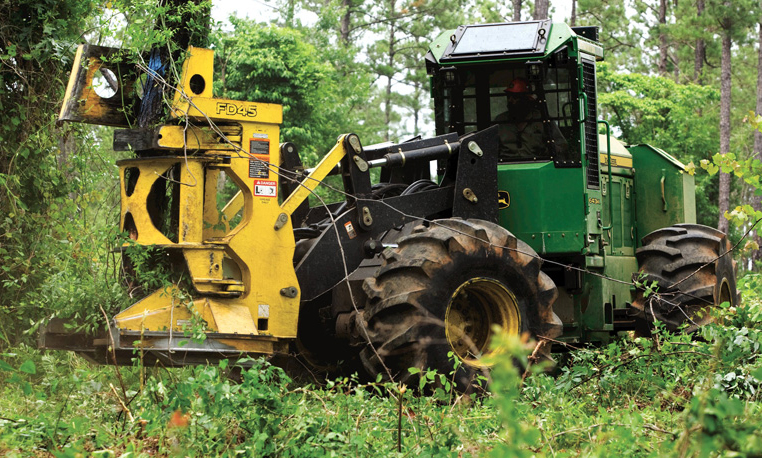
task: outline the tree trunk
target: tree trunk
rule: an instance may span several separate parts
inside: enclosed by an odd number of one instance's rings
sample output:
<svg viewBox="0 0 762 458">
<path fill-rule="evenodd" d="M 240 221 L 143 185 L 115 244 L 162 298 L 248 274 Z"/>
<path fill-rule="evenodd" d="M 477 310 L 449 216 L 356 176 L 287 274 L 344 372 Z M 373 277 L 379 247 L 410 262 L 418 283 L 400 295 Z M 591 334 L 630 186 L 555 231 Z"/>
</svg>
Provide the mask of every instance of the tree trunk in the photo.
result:
<svg viewBox="0 0 762 458">
<path fill-rule="evenodd" d="M 699 38 L 696 40 L 694 62 L 694 81 L 703 86 L 703 67 L 706 51 L 705 42 L 703 38 Z M 697 17 L 702 17 L 704 10 L 704 0 L 697 0 L 696 6 L 697 10 Z"/>
<path fill-rule="evenodd" d="M 549 0 L 535 0 L 535 8 L 533 18 L 535 20 L 542 20 L 548 18 L 549 4 Z"/>
<path fill-rule="evenodd" d="M 676 53 L 673 57 L 674 70 L 673 68 L 674 81 L 679 83 L 680 70 L 679 65 L 679 57 Z"/>
<path fill-rule="evenodd" d="M 667 2 L 667 0 L 660 0 L 659 5 L 659 16 L 658 20 L 659 24 L 658 30 L 659 38 L 659 53 L 658 72 L 660 76 L 666 76 L 667 72 L 668 46 L 666 32 Z"/>
<path fill-rule="evenodd" d="M 349 44 L 350 18 L 351 0 L 342 0 L 342 7 L 344 10 L 340 20 L 340 37 L 341 41 L 345 46 Z"/>
<path fill-rule="evenodd" d="M 570 26 L 574 28 L 577 24 L 576 23 L 576 12 L 577 0 L 572 0 L 571 14 L 570 21 Z"/>
<path fill-rule="evenodd" d="M 521 21 L 521 12 L 522 0 L 514 0 L 512 1 L 513 5 L 513 15 L 512 20 L 515 22 Z"/>
<path fill-rule="evenodd" d="M 758 51 L 758 67 L 756 112 L 757 116 L 762 114 L 762 46 Z M 762 134 L 758 129 L 754 135 L 754 151 L 756 158 L 762 160 Z M 757 263 L 762 262 L 762 249 L 752 251 L 750 256 L 752 263 L 752 268 L 756 270 Z M 757 211 L 762 210 L 762 202 L 759 196 L 755 196 L 752 192 L 752 206 Z M 753 238 L 762 248 L 762 229 L 758 226 L 754 232 Z M 759 27 L 759 44 L 762 45 L 762 20 L 760 20 Z"/>
<path fill-rule="evenodd" d="M 394 0 L 390 0 L 390 7 L 389 38 L 388 58 L 387 62 L 390 74 L 386 75 L 388 79 L 386 88 L 384 114 L 385 112 L 385 125 L 386 125 L 384 137 L 384 141 L 390 141 L 390 130 L 392 110 L 392 90 L 394 69 L 395 47 L 395 34 L 396 22 L 394 18 L 395 13 L 396 1 Z"/>
<path fill-rule="evenodd" d="M 56 129 L 56 132 L 61 132 L 58 141 L 58 153 L 56 156 L 56 160 L 59 170 L 63 171 L 63 175 L 68 181 L 73 182 L 76 178 L 75 169 L 70 162 L 70 157 L 76 155 L 77 144 L 76 143 L 76 137 L 72 134 L 71 130 L 60 129 Z M 76 192 L 72 190 L 69 194 L 69 197 L 73 202 L 76 198 Z"/>
<path fill-rule="evenodd" d="M 720 154 L 725 155 L 730 151 L 730 139 L 731 129 L 730 120 L 731 98 L 731 23 L 729 19 L 726 19 L 723 24 L 721 70 L 721 99 L 720 122 Z M 730 175 L 720 171 L 719 196 L 719 210 L 718 229 L 723 232 L 728 233 L 729 223 L 724 214 L 729 210 L 730 190 Z"/>
<path fill-rule="evenodd" d="M 417 105 L 413 110 L 413 118 L 414 126 L 413 135 L 414 137 L 420 135 L 421 131 L 420 126 L 419 128 L 421 114 L 421 110 Z M 419 85 L 419 83 L 416 83 L 414 94 L 418 95 L 422 92 L 422 88 Z"/>
<path fill-rule="evenodd" d="M 223 41 L 222 40 L 222 45 L 216 50 L 214 58 L 215 62 L 215 66 L 218 70 L 219 74 L 219 78 L 218 79 L 221 84 L 221 95 L 223 98 L 227 98 L 227 91 L 226 80 L 227 66 L 229 61 L 229 57 L 228 50 Z"/>
</svg>

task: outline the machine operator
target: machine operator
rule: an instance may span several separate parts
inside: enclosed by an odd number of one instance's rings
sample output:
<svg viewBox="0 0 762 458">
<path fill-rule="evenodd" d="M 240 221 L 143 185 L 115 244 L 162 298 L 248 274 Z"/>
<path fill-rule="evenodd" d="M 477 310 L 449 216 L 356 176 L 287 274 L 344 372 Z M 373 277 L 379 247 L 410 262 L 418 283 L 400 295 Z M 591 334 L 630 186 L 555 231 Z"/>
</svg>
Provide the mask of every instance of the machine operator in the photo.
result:
<svg viewBox="0 0 762 458">
<path fill-rule="evenodd" d="M 515 78 L 504 91 L 507 96 L 507 111 L 498 115 L 493 122 L 497 123 L 500 141 L 499 156 L 500 160 L 520 160 L 525 158 L 530 160 L 539 157 L 548 156 L 554 152 L 568 152 L 568 144 L 556 124 L 543 115 L 543 111 L 540 102 L 530 91 L 527 81 L 522 78 Z"/>
</svg>

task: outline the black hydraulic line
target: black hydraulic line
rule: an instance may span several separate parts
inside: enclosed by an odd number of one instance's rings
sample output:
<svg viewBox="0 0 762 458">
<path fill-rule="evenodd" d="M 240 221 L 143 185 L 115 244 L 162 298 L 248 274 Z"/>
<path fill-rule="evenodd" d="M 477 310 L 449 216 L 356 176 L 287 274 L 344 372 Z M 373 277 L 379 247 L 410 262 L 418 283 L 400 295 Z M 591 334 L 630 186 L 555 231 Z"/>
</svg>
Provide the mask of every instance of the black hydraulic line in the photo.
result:
<svg viewBox="0 0 762 458">
<path fill-rule="evenodd" d="M 437 188 L 438 186 L 436 183 L 430 180 L 423 179 L 415 182 L 410 185 L 403 191 L 401 195 L 409 195 L 418 192 Z"/>
<path fill-rule="evenodd" d="M 398 183 L 378 183 L 373 185 L 372 190 L 372 198 L 376 199 L 392 197 L 401 195 L 408 187 L 408 184 Z"/>
<path fill-rule="evenodd" d="M 320 226 L 315 227 L 311 227 L 301 228 L 294 228 L 293 230 L 295 239 L 297 240 L 314 238 L 319 236 L 325 228 Z"/>
<path fill-rule="evenodd" d="M 374 167 L 386 166 L 389 167 L 401 167 L 411 162 L 437 159 L 447 157 L 457 152 L 460 146 L 460 142 L 453 142 L 419 149 L 410 151 L 390 153 L 386 154 L 380 159 L 369 161 L 369 166 Z"/>
</svg>

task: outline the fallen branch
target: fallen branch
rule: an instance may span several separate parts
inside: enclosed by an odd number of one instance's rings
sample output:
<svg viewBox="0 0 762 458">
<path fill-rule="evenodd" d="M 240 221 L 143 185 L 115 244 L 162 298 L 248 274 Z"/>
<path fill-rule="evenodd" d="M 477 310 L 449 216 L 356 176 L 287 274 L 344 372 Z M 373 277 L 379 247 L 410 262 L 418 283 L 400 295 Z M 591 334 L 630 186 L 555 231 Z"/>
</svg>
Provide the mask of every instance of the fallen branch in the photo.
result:
<svg viewBox="0 0 762 458">
<path fill-rule="evenodd" d="M 522 375 L 521 380 L 521 386 L 530 373 L 532 366 L 540 361 L 540 355 L 545 346 L 551 342 L 541 337 L 531 354 L 527 359 L 528 363 L 526 368 Z"/>
<path fill-rule="evenodd" d="M 113 384 L 109 382 L 109 386 L 116 397 L 118 401 L 121 405 L 123 409 L 127 414 L 128 418 L 130 422 L 134 422 L 134 418 L 129 409 L 117 392 Z"/>
</svg>

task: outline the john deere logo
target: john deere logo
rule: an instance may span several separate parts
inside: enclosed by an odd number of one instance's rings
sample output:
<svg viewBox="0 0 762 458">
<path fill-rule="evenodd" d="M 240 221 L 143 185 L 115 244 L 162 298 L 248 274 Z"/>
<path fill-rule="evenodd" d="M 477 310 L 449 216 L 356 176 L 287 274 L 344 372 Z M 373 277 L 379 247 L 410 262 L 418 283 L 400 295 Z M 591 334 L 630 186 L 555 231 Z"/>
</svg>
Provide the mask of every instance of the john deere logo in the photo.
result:
<svg viewBox="0 0 762 458">
<path fill-rule="evenodd" d="M 509 207 L 510 205 L 510 195 L 507 191 L 499 190 L 498 193 L 498 201 L 499 209 L 505 209 Z"/>
</svg>

